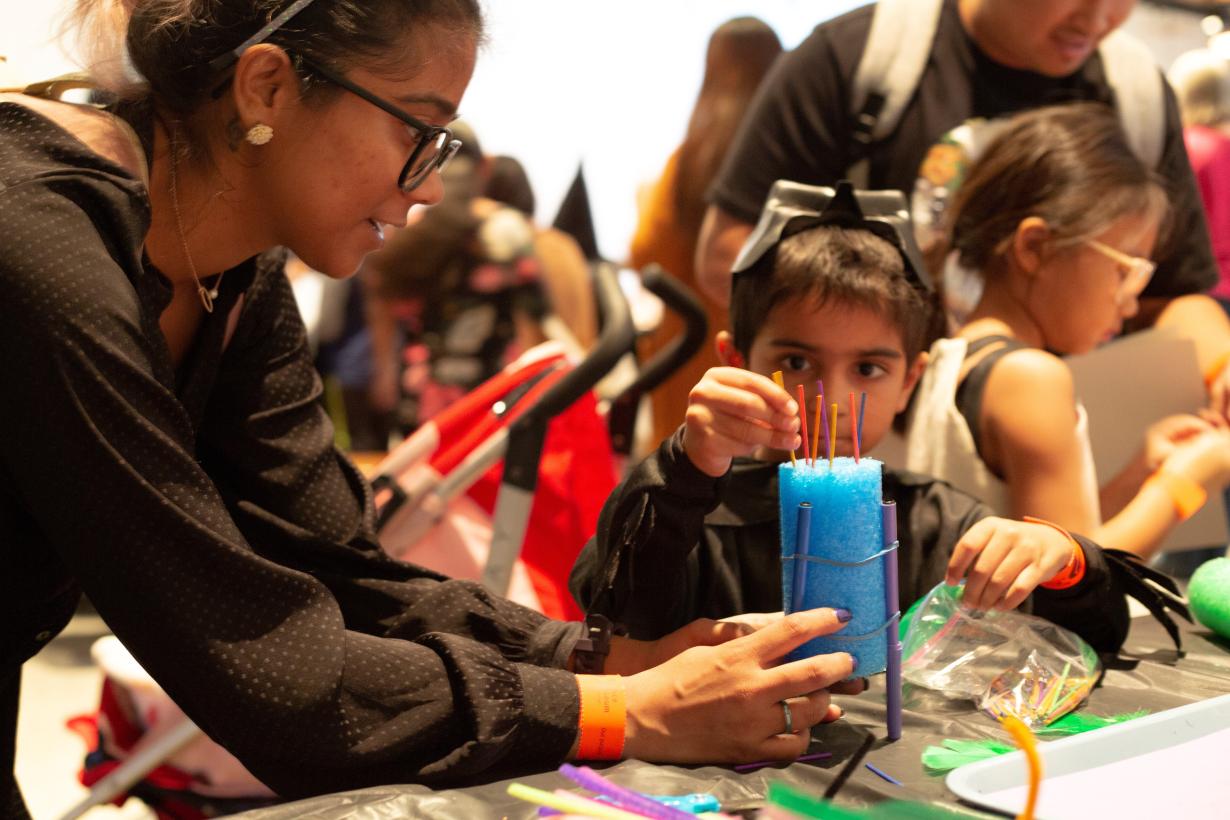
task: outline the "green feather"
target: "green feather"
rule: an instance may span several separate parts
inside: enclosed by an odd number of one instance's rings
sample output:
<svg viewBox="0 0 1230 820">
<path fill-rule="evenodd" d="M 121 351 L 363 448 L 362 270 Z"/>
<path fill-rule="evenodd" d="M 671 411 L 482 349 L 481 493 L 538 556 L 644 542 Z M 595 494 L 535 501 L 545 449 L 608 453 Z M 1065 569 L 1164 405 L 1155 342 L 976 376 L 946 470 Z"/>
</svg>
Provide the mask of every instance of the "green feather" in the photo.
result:
<svg viewBox="0 0 1230 820">
<path fill-rule="evenodd" d="M 1108 716 L 1101 716 L 1079 712 L 1072 712 L 1060 718 L 1049 725 L 1036 730 L 1037 735 L 1055 737 L 1079 734 L 1128 721 L 1149 714 L 1148 710 L 1143 710 Z"/>
<path fill-rule="evenodd" d="M 967 740 L 950 738 L 942 741 L 941 746 L 927 746 L 921 756 L 921 761 L 930 774 L 942 774 L 964 765 L 1016 750 L 1013 744 L 996 739 L 981 739 Z M 1036 734 L 1048 737 L 1060 737 L 1074 735 L 1128 721 L 1148 714 L 1147 709 L 1134 712 L 1108 716 L 1072 712 L 1046 727 L 1037 730 Z"/>
</svg>

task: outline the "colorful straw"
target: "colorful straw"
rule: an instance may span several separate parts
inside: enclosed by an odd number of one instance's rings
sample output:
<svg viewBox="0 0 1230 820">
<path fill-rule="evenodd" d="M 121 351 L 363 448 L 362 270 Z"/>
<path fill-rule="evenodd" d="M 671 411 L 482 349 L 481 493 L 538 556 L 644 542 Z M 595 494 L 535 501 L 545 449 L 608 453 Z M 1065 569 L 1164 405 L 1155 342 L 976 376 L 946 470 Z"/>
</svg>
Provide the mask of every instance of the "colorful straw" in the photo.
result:
<svg viewBox="0 0 1230 820">
<path fill-rule="evenodd" d="M 798 400 L 804 464 L 806 465 L 808 454 L 810 450 L 806 409 L 806 403 L 805 390 L 803 384 L 796 385 L 796 392 Z"/>
<path fill-rule="evenodd" d="M 815 398 L 813 418 L 811 461 L 814 469 L 819 457 L 820 432 L 823 408 L 823 396 L 819 393 Z"/>
<path fill-rule="evenodd" d="M 860 397 L 858 413 L 858 420 L 856 437 L 857 447 L 861 448 L 861 441 L 862 435 L 864 414 L 866 402 L 866 392 L 861 392 Z"/>
<path fill-rule="evenodd" d="M 830 469 L 832 469 L 835 452 L 835 448 L 837 433 L 838 406 L 835 401 L 831 405 L 831 412 L 829 421 L 830 425 L 830 436 L 827 440 L 828 448 L 828 456 Z"/>
<path fill-rule="evenodd" d="M 781 763 L 792 763 L 821 760 L 829 759 L 834 755 L 830 752 L 820 752 L 818 753 L 806 754 L 796 758 L 792 761 L 762 761 L 753 763 L 741 764 L 733 766 L 735 771 L 743 773 Z"/>
<path fill-rule="evenodd" d="M 855 463 L 859 463 L 860 455 L 856 408 L 854 391 L 849 393 L 850 411 L 850 424 L 853 443 L 853 452 Z"/>
<path fill-rule="evenodd" d="M 904 786 L 904 783 L 880 769 L 871 763 L 865 763 L 866 768 L 888 782 L 898 786 Z"/>
<path fill-rule="evenodd" d="M 618 785 L 586 766 L 577 767 L 570 764 L 563 764 L 558 771 L 582 787 L 610 799 L 617 808 L 643 815 L 656 820 L 695 820 L 691 814 L 664 804 L 633 790 Z"/>
<path fill-rule="evenodd" d="M 507 788 L 507 792 L 510 796 L 567 813 L 607 820 L 634 820 L 645 816 L 627 811 L 564 791 L 548 792 L 518 783 L 512 783 Z"/>
<path fill-rule="evenodd" d="M 818 395 L 818 399 L 820 406 L 819 414 L 821 417 L 821 425 L 823 429 L 824 439 L 824 449 L 822 457 L 828 457 L 830 461 L 830 468 L 832 459 L 832 449 L 829 424 L 826 405 L 824 401 L 823 387 L 822 382 L 817 382 L 822 392 Z"/>
<path fill-rule="evenodd" d="M 778 370 L 773 372 L 772 377 L 775 383 L 784 391 L 786 390 L 782 371 Z M 792 466 L 797 466 L 795 453 L 792 448 L 790 455 Z"/>
</svg>

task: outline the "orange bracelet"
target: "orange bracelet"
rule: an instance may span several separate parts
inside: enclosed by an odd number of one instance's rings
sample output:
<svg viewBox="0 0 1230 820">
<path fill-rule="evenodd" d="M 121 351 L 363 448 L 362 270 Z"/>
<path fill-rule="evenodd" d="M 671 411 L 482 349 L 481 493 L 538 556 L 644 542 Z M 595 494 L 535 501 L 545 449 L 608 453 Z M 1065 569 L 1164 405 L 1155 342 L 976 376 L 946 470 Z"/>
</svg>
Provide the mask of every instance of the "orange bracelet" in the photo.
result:
<svg viewBox="0 0 1230 820">
<path fill-rule="evenodd" d="M 1051 522 L 1031 516 L 1023 516 L 1025 522 L 1044 525 L 1052 528 L 1063 534 L 1068 540 L 1072 547 L 1072 551 L 1068 562 L 1053 578 L 1039 585 L 1044 589 L 1053 590 L 1060 590 L 1067 589 L 1077 584 L 1083 579 L 1086 569 L 1086 560 L 1082 549 L 1080 545 L 1065 528 Z"/>
<path fill-rule="evenodd" d="M 1198 511 L 1207 500 L 1207 491 L 1198 482 L 1186 477 L 1159 469 L 1146 479 L 1144 486 L 1155 483 L 1161 486 L 1171 498 L 1179 521 L 1185 521 Z"/>
<path fill-rule="evenodd" d="M 622 757 L 626 727 L 626 708 L 624 682 L 619 675 L 576 675 L 580 698 L 580 713 L 578 759 L 587 760 L 617 760 Z"/>
<path fill-rule="evenodd" d="M 1226 351 L 1217 357 L 1209 367 L 1203 372 L 1203 378 L 1206 388 L 1210 390 L 1213 383 L 1220 375 L 1230 361 L 1230 351 Z"/>
</svg>

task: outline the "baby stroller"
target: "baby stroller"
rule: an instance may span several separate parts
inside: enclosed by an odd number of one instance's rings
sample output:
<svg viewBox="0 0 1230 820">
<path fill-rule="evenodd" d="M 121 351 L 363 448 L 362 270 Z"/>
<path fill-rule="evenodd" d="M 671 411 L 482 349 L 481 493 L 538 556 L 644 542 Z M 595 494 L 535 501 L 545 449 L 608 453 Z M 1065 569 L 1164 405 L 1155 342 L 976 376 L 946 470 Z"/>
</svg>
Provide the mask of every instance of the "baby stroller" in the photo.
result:
<svg viewBox="0 0 1230 820">
<path fill-rule="evenodd" d="M 416 432 L 381 463 L 374 480 L 381 542 L 392 554 L 458 577 L 480 579 L 490 588 L 554 617 L 579 619 L 581 613 L 566 590 L 567 575 L 617 477 L 615 457 L 629 453 L 638 400 L 697 350 L 705 336 L 704 313 L 693 295 L 659 270 L 645 272 L 645 287 L 688 319 L 688 331 L 643 368 L 635 380 L 610 402 L 605 418 L 590 389 L 632 348 L 635 331 L 612 265 L 600 265 L 595 271 L 596 292 L 605 321 L 597 346 L 575 367 L 558 346 L 545 345 L 532 350 Z M 82 778 L 92 793 L 64 817 L 77 817 L 93 806 L 137 794 L 163 817 L 194 818 L 241 811 L 277 799 L 236 760 L 205 737 L 136 664 L 115 638 L 108 638 L 95 646 L 94 657 L 106 674 L 99 716 L 76 719 L 76 727 L 93 746 Z"/>
</svg>

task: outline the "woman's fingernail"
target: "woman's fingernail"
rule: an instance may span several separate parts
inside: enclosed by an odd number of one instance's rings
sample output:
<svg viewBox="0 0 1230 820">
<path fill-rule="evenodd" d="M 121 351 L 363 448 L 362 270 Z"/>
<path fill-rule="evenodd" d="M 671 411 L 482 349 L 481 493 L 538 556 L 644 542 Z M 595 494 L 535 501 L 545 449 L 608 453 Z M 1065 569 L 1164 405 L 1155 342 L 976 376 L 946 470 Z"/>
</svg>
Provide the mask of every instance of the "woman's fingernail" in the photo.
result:
<svg viewBox="0 0 1230 820">
<path fill-rule="evenodd" d="M 851 662 L 851 668 L 852 672 L 857 669 L 858 665 L 858 658 L 850 654 Z"/>
<path fill-rule="evenodd" d="M 846 623 L 852 620 L 852 614 L 849 610 L 842 608 L 834 610 L 835 618 L 841 623 Z"/>
<path fill-rule="evenodd" d="M 867 691 L 870 687 L 870 683 L 869 678 L 865 677 L 861 679 L 863 684 L 863 691 Z"/>
</svg>

